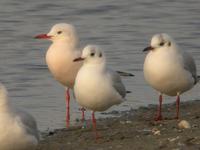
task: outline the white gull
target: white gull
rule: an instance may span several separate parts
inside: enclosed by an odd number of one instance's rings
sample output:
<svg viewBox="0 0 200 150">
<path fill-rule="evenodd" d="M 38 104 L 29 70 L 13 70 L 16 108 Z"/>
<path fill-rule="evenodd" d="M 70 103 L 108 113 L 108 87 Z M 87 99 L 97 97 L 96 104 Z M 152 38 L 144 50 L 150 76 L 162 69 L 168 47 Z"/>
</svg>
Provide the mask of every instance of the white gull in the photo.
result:
<svg viewBox="0 0 200 150">
<path fill-rule="evenodd" d="M 81 55 L 81 52 L 78 47 L 79 40 L 74 26 L 70 24 L 64 23 L 60 23 L 53 26 L 48 34 L 41 34 L 36 36 L 35 38 L 40 39 L 47 39 L 52 41 L 53 42 L 50 46 L 46 53 L 46 62 L 50 71 L 56 80 L 66 87 L 67 88 L 66 97 L 66 126 L 69 127 L 70 113 L 70 96 L 69 89 L 73 89 L 74 84 L 77 73 L 82 64 L 82 62 L 80 62 L 74 63 L 73 60 Z M 82 113 L 84 113 L 84 109 L 82 109 Z"/>
<path fill-rule="evenodd" d="M 96 111 L 104 111 L 114 105 L 119 104 L 125 100 L 126 91 L 124 86 L 118 73 L 112 70 L 107 68 L 105 56 L 103 52 L 98 46 L 94 45 L 88 45 L 83 49 L 82 56 L 74 60 L 75 62 L 83 60 L 84 62 L 83 66 L 80 69 L 78 73 L 75 81 L 74 90 L 76 99 L 79 104 L 85 108 L 92 110 L 92 115 L 93 125 L 94 131 L 95 129 L 96 138 L 98 138 L 98 135 L 96 129 L 96 121 L 94 113 Z"/>
<path fill-rule="evenodd" d="M 30 150 L 35 149 L 38 143 L 39 137 L 39 135 L 36 122 L 34 118 L 29 114 L 21 110 L 12 107 L 8 100 L 7 91 L 4 86 L 0 83 L 0 134 L 0 150 Z"/>
<path fill-rule="evenodd" d="M 175 42 L 168 34 L 164 33 L 160 34 L 157 34 L 152 37 L 151 41 L 151 45 L 143 50 L 144 51 L 149 51 L 145 59 L 144 64 L 144 76 L 147 82 L 155 89 L 160 92 L 159 101 L 158 113 L 156 119 L 157 120 L 161 120 L 162 118 L 161 110 L 162 102 L 162 94 L 165 94 L 171 96 L 177 96 L 176 101 L 176 117 L 178 120 L 179 116 L 179 112 L 180 94 L 189 90 L 197 83 L 199 79 L 198 78 L 196 72 L 196 66 L 194 60 L 190 54 L 185 51 L 181 50 L 177 44 Z"/>
</svg>

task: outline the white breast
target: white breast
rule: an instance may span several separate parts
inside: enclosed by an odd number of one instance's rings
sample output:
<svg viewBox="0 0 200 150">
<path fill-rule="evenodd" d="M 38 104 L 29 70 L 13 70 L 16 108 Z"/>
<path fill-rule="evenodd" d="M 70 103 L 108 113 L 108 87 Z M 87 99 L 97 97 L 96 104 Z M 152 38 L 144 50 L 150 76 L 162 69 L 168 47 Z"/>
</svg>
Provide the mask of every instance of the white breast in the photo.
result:
<svg viewBox="0 0 200 150">
<path fill-rule="evenodd" d="M 168 95 L 175 96 L 178 92 L 180 93 L 184 92 L 188 90 L 193 86 L 193 82 L 194 82 L 190 72 L 184 69 L 182 61 L 182 57 L 181 54 L 176 52 L 177 51 L 169 50 L 164 50 L 162 51 L 157 50 L 153 51 L 150 51 L 147 55 L 145 59 L 144 66 L 144 76 L 146 80 L 152 87 L 161 92 Z"/>
<path fill-rule="evenodd" d="M 102 70 L 94 67 L 88 66 L 83 66 L 78 73 L 75 84 L 74 89 L 76 98 L 79 104 L 84 107 L 91 110 L 96 111 L 103 111 L 107 109 L 113 105 L 121 103 L 123 101 L 122 98 L 115 90 L 111 85 L 111 84 L 106 75 L 106 73 L 103 73 Z"/>
<path fill-rule="evenodd" d="M 82 62 L 73 62 L 73 59 L 77 58 L 80 54 L 80 52 L 70 48 L 65 45 L 52 44 L 48 50 L 46 56 L 46 61 L 49 69 L 57 81 L 58 81 L 65 86 L 72 88 L 73 87 L 76 75 L 79 69 L 82 64 Z"/>
</svg>

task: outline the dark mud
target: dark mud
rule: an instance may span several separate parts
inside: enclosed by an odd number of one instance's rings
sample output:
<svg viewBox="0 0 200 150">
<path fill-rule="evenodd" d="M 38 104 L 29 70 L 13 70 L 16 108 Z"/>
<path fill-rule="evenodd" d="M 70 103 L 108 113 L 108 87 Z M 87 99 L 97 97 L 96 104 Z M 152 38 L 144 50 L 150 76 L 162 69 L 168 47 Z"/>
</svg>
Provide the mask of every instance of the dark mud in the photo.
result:
<svg viewBox="0 0 200 150">
<path fill-rule="evenodd" d="M 100 137 L 97 141 L 94 139 L 94 135 L 91 124 L 87 129 L 83 129 L 80 127 L 72 127 L 69 129 L 61 129 L 50 132 L 43 135 L 44 140 L 41 141 L 37 149 L 38 150 L 154 150 L 158 149 L 165 150 L 193 150 L 200 149 L 200 101 L 196 101 L 182 102 L 180 108 L 180 119 L 178 120 L 174 119 L 175 113 L 175 103 L 171 104 L 167 104 L 163 105 L 163 112 L 164 120 L 156 122 L 154 118 L 157 108 L 155 105 L 150 105 L 147 107 L 141 107 L 136 110 L 131 110 L 126 112 L 122 112 L 121 117 L 115 118 L 111 118 L 101 119 L 97 120 L 98 130 Z M 178 128 L 178 124 L 181 120 L 185 120 L 189 122 L 191 128 L 187 129 Z"/>
</svg>

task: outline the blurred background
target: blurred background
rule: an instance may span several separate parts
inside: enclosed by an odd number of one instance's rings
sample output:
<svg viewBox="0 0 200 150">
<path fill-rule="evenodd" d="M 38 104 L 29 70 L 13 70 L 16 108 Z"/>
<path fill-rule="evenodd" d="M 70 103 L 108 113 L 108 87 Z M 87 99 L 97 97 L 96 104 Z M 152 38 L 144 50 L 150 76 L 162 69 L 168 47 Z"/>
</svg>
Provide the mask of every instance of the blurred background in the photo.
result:
<svg viewBox="0 0 200 150">
<path fill-rule="evenodd" d="M 46 65 L 45 58 L 45 54 L 50 44 L 50 41 L 36 40 L 33 37 L 38 34 L 47 33 L 54 24 L 64 22 L 73 24 L 76 28 L 80 39 L 81 47 L 83 47 L 87 44 L 98 44 L 103 48 L 107 56 L 109 66 L 116 70 L 126 71 L 135 74 L 135 77 L 129 78 L 122 78 L 128 90 L 133 91 L 127 97 L 127 101 L 119 106 L 113 107 L 106 112 L 115 110 L 120 111 L 138 108 L 140 106 L 145 106 L 158 103 L 158 93 L 146 84 L 143 75 L 143 64 L 146 53 L 141 52 L 149 43 L 152 36 L 157 33 L 167 33 L 174 38 L 181 48 L 192 54 L 197 64 L 198 74 L 200 73 L 200 0 L 181 1 L 175 0 L 125 0 L 121 1 L 109 0 L 75 0 L 71 1 L 61 0 L 37 0 L 33 1 L 23 0 L 18 1 L 12 0 L 0 0 L 0 81 L 8 88 L 10 97 L 12 104 L 29 112 L 36 118 L 40 130 L 43 131 L 49 128 L 53 129 L 65 127 L 65 91 L 64 87 L 54 80 Z M 198 83 L 193 89 L 188 92 L 183 94 L 182 101 L 193 100 L 199 99 L 200 95 L 200 87 Z M 81 114 L 79 113 L 78 106 L 73 99 L 71 102 L 71 110 L 72 120 L 80 118 Z M 166 97 L 164 103 L 175 102 L 175 97 Z M 100 117 L 107 117 L 107 114 L 95 113 Z M 86 114 L 89 118 L 90 111 Z"/>
</svg>

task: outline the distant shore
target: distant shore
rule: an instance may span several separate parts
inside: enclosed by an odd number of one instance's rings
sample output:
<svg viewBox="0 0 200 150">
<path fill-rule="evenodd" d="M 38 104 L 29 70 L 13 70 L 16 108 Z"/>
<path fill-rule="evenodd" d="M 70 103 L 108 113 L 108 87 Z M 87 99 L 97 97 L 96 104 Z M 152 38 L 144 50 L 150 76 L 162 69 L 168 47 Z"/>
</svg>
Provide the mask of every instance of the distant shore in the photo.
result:
<svg viewBox="0 0 200 150">
<path fill-rule="evenodd" d="M 180 119 L 178 120 L 173 119 L 175 116 L 175 103 L 163 105 L 163 113 L 164 121 L 155 122 L 154 119 L 157 109 L 157 105 L 150 105 L 147 107 L 141 107 L 135 110 L 128 111 L 122 113 L 121 117 L 101 119 L 97 120 L 98 130 L 101 137 L 98 141 L 94 141 L 94 135 L 91 128 L 83 129 L 79 127 L 72 127 L 68 129 L 59 129 L 49 133 L 43 136 L 44 139 L 40 141 L 37 150 L 152 150 L 161 149 L 165 150 L 178 149 L 200 149 L 200 101 L 196 100 L 194 101 L 182 102 L 180 106 Z M 186 120 L 190 124 L 190 128 L 186 129 L 179 127 L 178 124 L 182 120 Z"/>
</svg>

